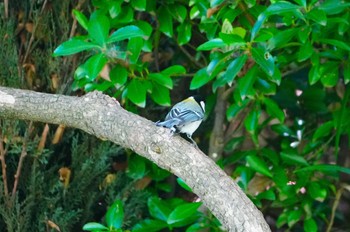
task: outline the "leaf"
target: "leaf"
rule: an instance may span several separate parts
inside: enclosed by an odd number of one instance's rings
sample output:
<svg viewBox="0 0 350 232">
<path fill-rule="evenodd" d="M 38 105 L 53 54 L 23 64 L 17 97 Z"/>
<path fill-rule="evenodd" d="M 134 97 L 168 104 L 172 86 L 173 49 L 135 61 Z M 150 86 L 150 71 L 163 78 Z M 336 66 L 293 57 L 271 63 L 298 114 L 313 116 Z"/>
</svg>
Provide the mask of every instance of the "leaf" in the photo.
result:
<svg viewBox="0 0 350 232">
<path fill-rule="evenodd" d="M 156 83 L 153 83 L 153 87 L 152 91 L 151 96 L 153 100 L 153 101 L 160 105 L 165 106 L 170 106 L 171 104 L 170 94 L 169 89 L 168 89 L 165 87 Z"/>
<path fill-rule="evenodd" d="M 323 43 L 329 44 L 335 46 L 344 50 L 350 51 L 350 46 L 344 42 L 339 40 L 331 39 L 320 39 L 320 42 Z"/>
<path fill-rule="evenodd" d="M 140 80 L 136 79 L 132 79 L 127 88 L 127 96 L 132 102 L 140 107 L 145 107 L 146 103 L 146 87 Z"/>
<path fill-rule="evenodd" d="M 320 70 L 319 69 L 319 65 L 315 65 L 314 67 L 313 65 L 309 72 L 308 77 L 310 85 L 312 85 L 316 83 L 320 80 L 321 76 Z"/>
<path fill-rule="evenodd" d="M 296 165 L 309 166 L 308 162 L 301 156 L 295 153 L 293 153 L 281 152 L 280 154 L 283 161 L 284 161 L 289 164 Z"/>
<path fill-rule="evenodd" d="M 327 0 L 323 2 L 322 3 L 319 7 L 320 10 L 324 10 L 326 13 L 330 15 L 342 13 L 341 12 L 346 9 L 350 6 L 350 3 L 345 3 L 344 1 L 334 0 Z"/>
<path fill-rule="evenodd" d="M 318 171 L 327 173 L 342 172 L 346 174 L 350 174 L 350 168 L 347 168 L 336 165 L 320 164 L 314 164 L 314 165 L 302 168 L 295 171 L 293 172 L 305 172 Z"/>
<path fill-rule="evenodd" d="M 350 82 L 350 63 L 348 62 L 347 61 L 344 65 L 344 69 L 343 73 L 344 79 L 344 83 L 347 84 Z"/>
<path fill-rule="evenodd" d="M 147 0 L 132 0 L 131 3 L 131 4 L 133 7 L 135 9 L 139 11 L 144 11 L 146 10 L 146 6 Z"/>
<path fill-rule="evenodd" d="M 161 71 L 161 73 L 167 76 L 171 76 L 180 74 L 184 74 L 186 73 L 186 69 L 181 65 L 174 65 L 172 66 L 171 66 Z"/>
<path fill-rule="evenodd" d="M 260 112 L 259 112 L 256 110 L 252 110 L 247 116 L 244 121 L 244 124 L 247 131 L 252 134 L 255 134 L 258 124 L 258 120 Z"/>
<path fill-rule="evenodd" d="M 317 182 L 312 182 L 307 186 L 307 190 L 310 196 L 314 199 L 318 201 L 323 202 L 327 196 L 327 191 L 326 189 L 321 187 Z"/>
<path fill-rule="evenodd" d="M 293 210 L 289 212 L 287 220 L 288 222 L 288 226 L 291 227 L 295 224 L 300 220 L 302 215 L 302 211 L 299 209 L 295 210 Z"/>
<path fill-rule="evenodd" d="M 225 42 L 223 42 L 223 40 L 219 38 L 215 38 L 215 39 L 210 40 L 200 45 L 197 49 L 197 51 L 210 50 L 214 49 L 215 48 L 220 48 L 226 46 L 227 46 Z"/>
<path fill-rule="evenodd" d="M 191 188 L 180 178 L 179 177 L 176 179 L 178 184 L 184 189 L 190 192 L 193 192 Z"/>
<path fill-rule="evenodd" d="M 320 67 L 321 76 L 321 80 L 322 84 L 326 87 L 333 87 L 337 84 L 339 76 L 339 67 L 338 69 L 339 64 L 336 62 L 329 62 L 322 64 Z"/>
<path fill-rule="evenodd" d="M 159 30 L 165 34 L 166 36 L 171 37 L 173 36 L 173 26 L 172 17 L 167 8 L 163 6 L 161 6 L 160 8 L 159 6 L 158 12 Z"/>
<path fill-rule="evenodd" d="M 191 32 L 192 27 L 190 23 L 188 22 L 180 24 L 177 28 L 178 34 L 178 41 L 179 45 L 183 45 L 189 42 L 191 38 L 192 34 L 192 30 Z"/>
<path fill-rule="evenodd" d="M 148 76 L 150 79 L 165 87 L 169 89 L 172 89 L 173 87 L 173 83 L 172 79 L 168 76 L 161 73 L 150 73 Z"/>
<path fill-rule="evenodd" d="M 310 219 L 306 219 L 304 222 L 304 231 L 312 232 L 316 232 L 318 231 L 318 227 L 314 219 L 312 218 L 308 218 Z"/>
<path fill-rule="evenodd" d="M 88 20 L 84 14 L 79 11 L 75 9 L 73 9 L 73 14 L 75 17 L 75 18 L 82 27 L 86 30 L 88 30 Z"/>
<path fill-rule="evenodd" d="M 211 76 L 207 73 L 206 68 L 203 68 L 198 71 L 197 72 L 193 78 L 190 85 L 190 89 L 192 90 L 197 89 L 201 87 L 210 81 L 213 77 L 209 77 Z"/>
<path fill-rule="evenodd" d="M 274 34 L 274 35 L 268 42 L 268 49 L 270 50 L 281 47 L 286 46 L 289 41 L 295 36 L 300 29 L 295 28 L 291 28 L 286 30 L 280 31 Z"/>
<path fill-rule="evenodd" d="M 131 64 L 135 64 L 137 61 L 141 52 L 141 50 L 143 46 L 143 39 L 140 37 L 139 37 L 130 38 L 130 39 L 128 43 L 127 49 L 128 53 L 128 57 Z"/>
<path fill-rule="evenodd" d="M 123 223 L 124 217 L 124 212 L 122 202 L 121 200 L 116 200 L 108 209 L 106 215 L 106 222 L 108 227 L 111 228 L 111 227 L 117 229 L 121 228 Z"/>
<path fill-rule="evenodd" d="M 146 166 L 145 159 L 142 157 L 138 155 L 132 155 L 129 157 L 128 164 L 127 175 L 133 179 L 137 180 L 138 179 L 142 179 L 146 174 Z"/>
<path fill-rule="evenodd" d="M 255 61 L 262 69 L 267 75 L 272 76 L 274 73 L 275 68 L 274 64 L 274 60 L 272 56 L 262 48 L 252 48 L 251 53 L 252 51 L 252 56 Z"/>
<path fill-rule="evenodd" d="M 253 170 L 262 174 L 269 177 L 272 177 L 272 174 L 269 169 L 266 163 L 262 159 L 257 156 L 253 155 L 250 155 L 246 157 L 247 162 L 249 165 Z"/>
<path fill-rule="evenodd" d="M 263 101 L 266 107 L 267 111 L 268 114 L 273 117 L 277 118 L 280 122 L 281 123 L 283 123 L 285 118 L 285 114 L 284 113 L 274 101 L 268 98 L 264 98 Z"/>
<path fill-rule="evenodd" d="M 256 77 L 256 73 L 257 69 L 255 64 L 248 72 L 247 72 L 245 76 L 239 79 L 238 83 L 238 87 L 240 94 L 242 100 L 245 99 L 245 98 L 252 87 L 255 81 Z"/>
<path fill-rule="evenodd" d="M 323 26 L 326 26 L 327 24 L 327 17 L 325 11 L 315 8 L 313 8 L 307 15 L 308 18 Z"/>
<path fill-rule="evenodd" d="M 307 42 L 301 46 L 297 55 L 297 58 L 298 62 L 301 62 L 306 60 L 312 56 L 313 52 L 314 52 L 313 47 L 309 41 Z"/>
<path fill-rule="evenodd" d="M 241 37 L 239 35 L 223 33 L 221 31 L 219 34 L 220 40 L 221 38 L 223 42 L 227 44 L 225 45 L 238 46 L 242 46 L 246 45 L 246 41 Z"/>
<path fill-rule="evenodd" d="M 171 11 L 169 11 L 172 15 L 179 23 L 183 23 L 186 18 L 187 12 L 187 11 L 186 7 L 180 4 L 174 4 L 168 7 L 172 8 L 171 9 Z"/>
<path fill-rule="evenodd" d="M 194 203 L 187 203 L 176 207 L 170 214 L 167 221 L 168 224 L 174 224 L 183 221 L 192 216 L 197 212 L 197 209 L 203 204 L 200 202 L 196 202 Z"/>
<path fill-rule="evenodd" d="M 101 46 L 104 46 L 106 42 L 109 32 L 110 28 L 110 24 L 109 19 L 98 11 L 95 11 L 91 16 L 88 25 L 88 31 L 90 38 L 92 38 L 95 42 Z"/>
<path fill-rule="evenodd" d="M 115 84 L 123 85 L 125 84 L 127 80 L 127 76 L 128 74 L 126 68 L 118 64 L 110 71 L 110 78 L 112 83 Z"/>
<path fill-rule="evenodd" d="M 61 56 L 66 56 L 70 55 L 83 51 L 93 49 L 102 49 L 100 46 L 77 38 L 73 38 L 63 43 L 54 50 L 53 55 L 54 57 Z"/>
<path fill-rule="evenodd" d="M 316 130 L 313 136 L 313 141 L 314 141 L 320 138 L 325 136 L 329 136 L 330 134 L 330 133 L 334 127 L 334 123 L 333 121 L 329 121 L 319 126 Z"/>
<path fill-rule="evenodd" d="M 103 53 L 98 54 L 94 55 L 87 60 L 83 65 L 86 77 L 89 81 L 93 81 L 99 74 L 100 73 L 107 62 L 107 59 Z"/>
<path fill-rule="evenodd" d="M 108 39 L 107 43 L 111 43 L 127 39 L 129 39 L 137 37 L 141 37 L 145 36 L 145 34 L 141 29 L 136 26 L 132 25 L 127 26 L 123 27 L 122 27 L 113 33 L 111 35 Z"/>
<path fill-rule="evenodd" d="M 228 66 L 223 78 L 224 78 L 225 82 L 228 83 L 232 83 L 234 79 L 239 72 L 242 68 L 246 62 L 246 61 L 248 57 L 246 54 L 243 54 L 232 61 Z"/>
<path fill-rule="evenodd" d="M 171 210 L 169 206 L 162 200 L 156 197 L 152 197 L 148 199 L 148 204 L 147 202 L 148 208 L 150 213 L 153 217 L 165 222 L 166 222 L 171 212 Z"/>
<path fill-rule="evenodd" d="M 99 223 L 93 222 L 88 222 L 90 223 L 86 223 L 83 227 L 83 230 L 90 231 L 109 231 L 109 229 L 105 226 Z"/>
<path fill-rule="evenodd" d="M 151 232 L 160 231 L 163 229 L 168 227 L 167 223 L 159 220 L 153 220 L 147 219 L 145 220 L 140 222 L 133 227 L 132 231 L 135 232 Z"/>
</svg>

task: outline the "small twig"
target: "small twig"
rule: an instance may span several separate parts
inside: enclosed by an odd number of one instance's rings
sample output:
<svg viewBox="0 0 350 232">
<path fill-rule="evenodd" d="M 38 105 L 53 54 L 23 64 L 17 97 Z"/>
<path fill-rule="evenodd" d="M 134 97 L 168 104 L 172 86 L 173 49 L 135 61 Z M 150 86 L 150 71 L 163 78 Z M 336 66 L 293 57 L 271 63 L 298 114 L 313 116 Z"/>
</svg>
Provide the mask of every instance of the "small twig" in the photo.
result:
<svg viewBox="0 0 350 232">
<path fill-rule="evenodd" d="M 336 193 L 335 199 L 332 207 L 331 215 L 329 224 L 328 224 L 326 232 L 330 232 L 332 228 L 334 221 L 334 219 L 337 207 L 338 207 L 340 200 L 341 197 L 344 189 L 343 187 L 340 187 Z"/>
<path fill-rule="evenodd" d="M 14 185 L 12 191 L 12 199 L 16 198 L 15 197 L 15 192 L 16 194 L 18 184 L 21 171 L 23 164 L 24 159 L 27 155 L 27 144 L 30 133 L 31 134 L 33 122 L 31 121 L 29 124 L 28 129 L 24 138 L 23 145 L 22 144 L 22 149 L 15 176 Z"/>
<path fill-rule="evenodd" d="M 7 151 L 7 149 L 4 149 L 3 142 L 2 132 L 0 129 L 0 158 L 2 170 L 2 175 L 4 187 L 4 194 L 6 198 L 8 195 L 8 189 L 7 178 L 6 165 L 5 158 Z"/>
<path fill-rule="evenodd" d="M 186 56 L 190 61 L 198 67 L 201 68 L 205 67 L 204 65 L 196 60 L 184 47 L 179 45 L 180 44 L 177 44 L 179 48 Z"/>
</svg>

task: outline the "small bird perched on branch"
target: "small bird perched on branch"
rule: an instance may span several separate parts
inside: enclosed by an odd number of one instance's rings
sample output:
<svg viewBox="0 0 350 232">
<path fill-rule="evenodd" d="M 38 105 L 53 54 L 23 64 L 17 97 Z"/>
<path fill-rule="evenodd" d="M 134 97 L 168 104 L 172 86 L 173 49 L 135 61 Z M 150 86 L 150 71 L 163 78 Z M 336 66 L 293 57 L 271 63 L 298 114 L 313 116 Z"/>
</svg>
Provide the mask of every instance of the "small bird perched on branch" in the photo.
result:
<svg viewBox="0 0 350 232">
<path fill-rule="evenodd" d="M 205 103 L 203 99 L 199 96 L 192 96 L 174 105 L 170 111 L 166 116 L 164 122 L 159 122 L 161 121 L 156 122 L 156 126 L 166 127 L 170 129 L 172 133 L 178 132 L 179 133 L 185 133 L 195 146 L 197 147 L 196 142 L 192 139 L 192 135 L 197 129 L 201 123 L 204 117 L 205 113 Z"/>
</svg>

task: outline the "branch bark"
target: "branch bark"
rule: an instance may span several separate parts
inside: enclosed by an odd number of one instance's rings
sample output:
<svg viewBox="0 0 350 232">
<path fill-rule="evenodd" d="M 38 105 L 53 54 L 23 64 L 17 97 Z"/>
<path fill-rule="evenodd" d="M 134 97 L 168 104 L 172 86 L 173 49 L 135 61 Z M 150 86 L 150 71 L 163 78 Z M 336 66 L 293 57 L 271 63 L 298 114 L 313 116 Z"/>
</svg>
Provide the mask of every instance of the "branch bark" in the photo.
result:
<svg viewBox="0 0 350 232">
<path fill-rule="evenodd" d="M 61 124 L 83 130 L 104 140 L 109 140 L 126 148 L 130 149 L 183 179 L 201 199 L 204 203 L 229 231 L 270 231 L 268 226 L 262 214 L 242 191 L 236 183 L 207 156 L 179 136 L 171 136 L 167 129 L 156 127 L 153 122 L 125 110 L 113 99 L 99 92 L 93 92 L 81 97 L 76 97 L 39 93 L 31 91 L 0 87 L 0 118 L 39 121 L 47 123 Z"/>
</svg>

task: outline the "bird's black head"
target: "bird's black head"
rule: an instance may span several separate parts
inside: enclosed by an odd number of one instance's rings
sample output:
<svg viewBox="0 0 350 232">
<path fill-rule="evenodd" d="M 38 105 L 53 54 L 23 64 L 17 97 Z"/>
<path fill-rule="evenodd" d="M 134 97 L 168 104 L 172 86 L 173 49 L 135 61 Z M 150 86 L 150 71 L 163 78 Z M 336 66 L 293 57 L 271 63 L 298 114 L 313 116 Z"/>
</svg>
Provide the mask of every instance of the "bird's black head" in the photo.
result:
<svg viewBox="0 0 350 232">
<path fill-rule="evenodd" d="M 200 95 L 194 95 L 193 97 L 198 104 L 200 105 L 203 110 L 204 113 L 205 111 L 205 98 Z"/>
</svg>

